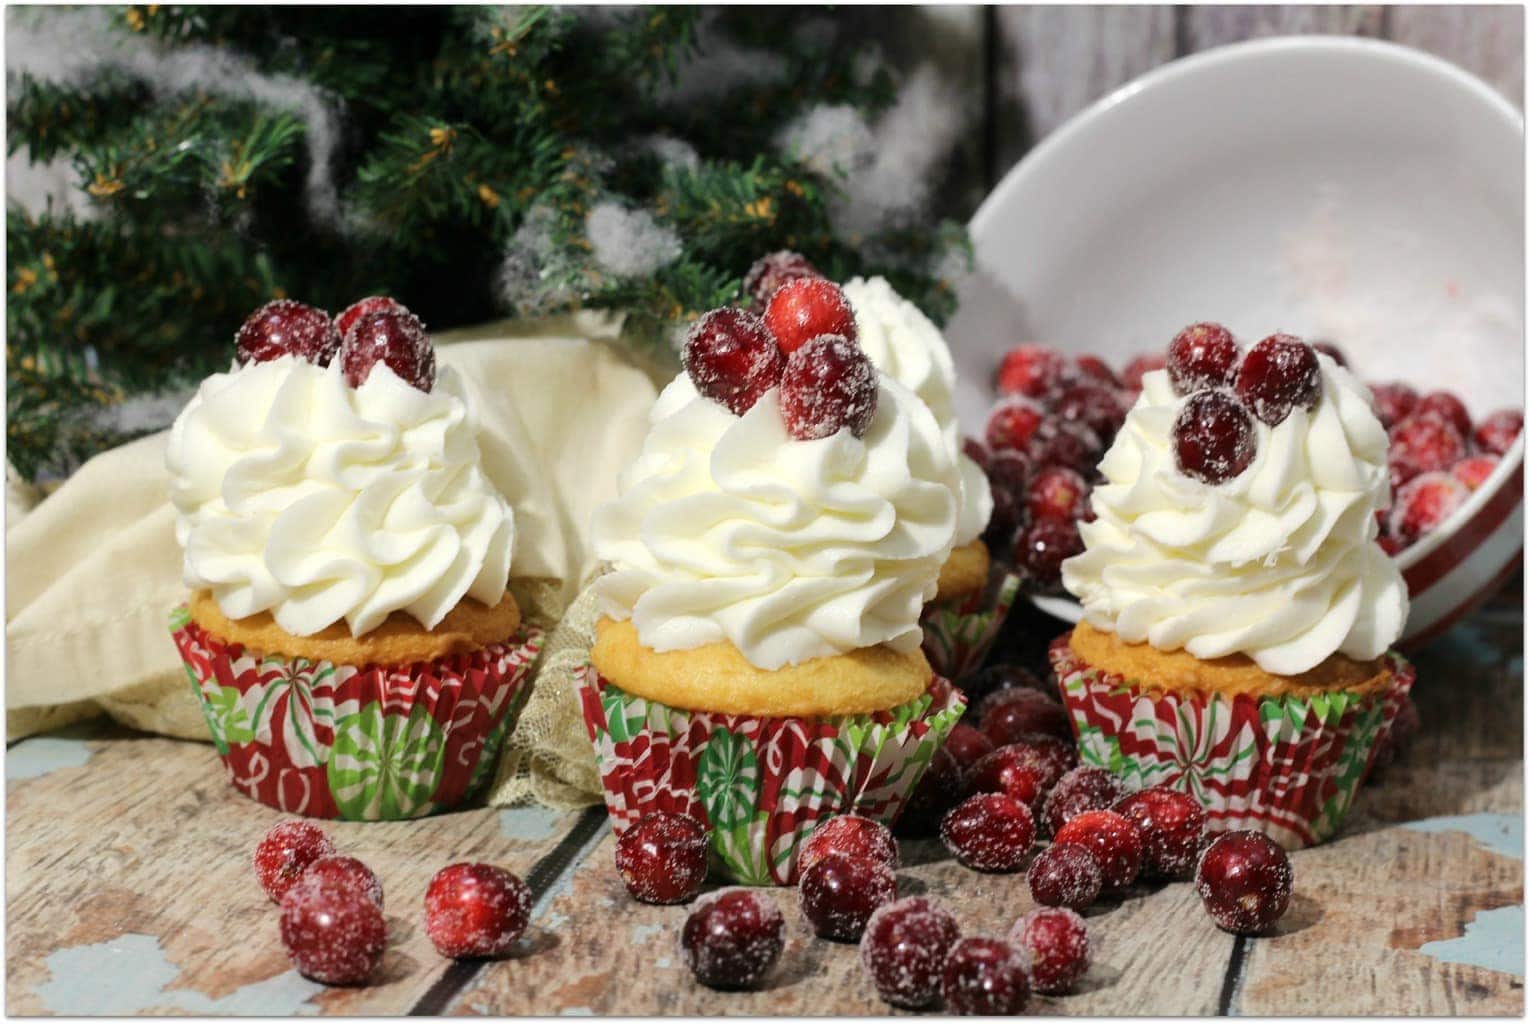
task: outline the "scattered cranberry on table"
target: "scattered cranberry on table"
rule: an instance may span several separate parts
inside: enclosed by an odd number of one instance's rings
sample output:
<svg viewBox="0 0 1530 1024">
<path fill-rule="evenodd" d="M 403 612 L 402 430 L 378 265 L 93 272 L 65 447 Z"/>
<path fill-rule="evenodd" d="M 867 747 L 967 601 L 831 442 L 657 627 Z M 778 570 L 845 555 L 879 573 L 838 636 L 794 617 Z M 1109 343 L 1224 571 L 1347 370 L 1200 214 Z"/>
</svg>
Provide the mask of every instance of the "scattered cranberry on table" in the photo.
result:
<svg viewBox="0 0 1530 1024">
<path fill-rule="evenodd" d="M 1029 952 L 1031 959 L 1029 978 L 1032 989 L 1043 994 L 1056 995 L 1069 993 L 1088 969 L 1092 960 L 1091 937 L 1087 924 L 1074 910 L 1060 907 L 1048 907 L 1033 911 L 1015 922 L 1008 936 L 1010 944 Z"/>
<path fill-rule="evenodd" d="M 273 902 L 278 902 L 313 862 L 336 852 L 331 839 L 325 831 L 312 823 L 300 820 L 289 820 L 278 823 L 268 830 L 255 849 L 253 862 L 259 884 Z"/>
<path fill-rule="evenodd" d="M 699 982 L 714 989 L 735 990 L 754 987 L 778 961 L 785 944 L 785 920 L 774 899 L 762 891 L 742 888 L 730 888 L 706 894 L 698 900 L 684 922 L 681 933 L 681 952 L 685 963 Z"/>
<path fill-rule="evenodd" d="M 299 881 L 315 880 L 318 884 L 353 887 L 382 908 L 384 904 L 383 888 L 376 874 L 360 860 L 353 857 L 340 855 L 329 855 L 314 861 L 303 873 Z"/>
<path fill-rule="evenodd" d="M 617 868 L 629 893 L 642 903 L 671 904 L 684 902 L 697 894 L 705 881 L 708 863 L 709 838 L 705 825 L 691 816 L 660 811 L 646 814 L 622 833 L 617 842 L 615 857 Z"/>
<path fill-rule="evenodd" d="M 1010 691 L 1006 698 L 992 702 L 982 717 L 980 728 L 984 735 L 996 746 L 1002 746 L 1041 736 L 1052 736 L 1070 742 L 1072 738 L 1070 715 L 1060 704 L 1031 689 Z"/>
<path fill-rule="evenodd" d="M 968 770 L 981 759 L 994 751 L 996 745 L 984 732 L 965 722 L 958 722 L 948 735 L 943 748 L 951 754 L 964 771 Z"/>
<path fill-rule="evenodd" d="M 1244 830 L 1224 833 L 1212 841 L 1201 855 L 1196 872 L 1196 890 L 1213 921 L 1224 930 L 1238 934 L 1251 935 L 1267 931 L 1286 911 L 1292 890 L 1294 876 L 1285 850 L 1263 833 Z"/>
<path fill-rule="evenodd" d="M 1124 889 L 1135 881 L 1141 868 L 1143 853 L 1143 839 L 1141 831 L 1135 823 L 1115 812 L 1107 810 L 1085 811 L 1067 821 L 1054 835 L 1054 844 L 1076 843 L 1089 849 L 1100 863 L 1104 884 L 1107 891 Z"/>
<path fill-rule="evenodd" d="M 950 811 L 942 822 L 940 836 L 945 847 L 966 867 L 989 872 L 1010 872 L 1018 870 L 1025 861 L 1035 836 L 1034 820 L 1029 808 L 1023 803 L 1001 793 L 979 793 L 968 798 Z"/>
<path fill-rule="evenodd" d="M 425 897 L 425 929 L 434 946 L 443 956 L 454 958 L 500 957 L 509 953 L 530 922 L 531 890 L 514 874 L 496 866 L 482 863 L 456 863 L 440 870 L 430 881 Z"/>
<path fill-rule="evenodd" d="M 873 912 L 896 898 L 896 880 L 892 869 L 884 860 L 838 852 L 827 852 L 800 873 L 798 884 L 799 901 L 803 915 L 819 937 L 839 941 L 858 941 Z"/>
<path fill-rule="evenodd" d="M 1175 880 L 1188 878 L 1193 871 L 1206 825 L 1206 814 L 1199 801 L 1187 793 L 1164 786 L 1154 786 L 1128 795 L 1115 804 L 1114 810 L 1137 825 L 1142 832 L 1143 842 L 1142 874 L 1148 877 Z"/>
<path fill-rule="evenodd" d="M 1027 870 L 1027 881 L 1033 899 L 1040 905 L 1082 910 L 1093 904 L 1100 896 L 1103 886 L 1103 876 L 1098 861 L 1089 848 L 1081 845 L 1053 843 L 1038 853 Z"/>
<path fill-rule="evenodd" d="M 382 960 L 387 940 L 387 926 L 380 906 L 358 885 L 332 882 L 317 876 L 306 877 L 290 888 L 281 900 L 280 935 L 290 960 L 303 976 L 328 985 L 351 985 L 364 983 L 373 974 Z"/>
<path fill-rule="evenodd" d="M 894 1007 L 918 1009 L 930 1006 L 939 996 L 943 969 L 948 953 L 960 936 L 960 928 L 954 917 L 939 900 L 915 895 L 883 905 L 871 917 L 862 936 L 859 949 L 862 964 L 882 999 Z"/>
<path fill-rule="evenodd" d="M 803 843 L 798 854 L 799 871 L 805 871 L 819 860 L 831 853 L 838 853 L 875 860 L 895 869 L 898 865 L 898 847 L 891 831 L 882 823 L 858 814 L 846 813 L 831 817 L 818 824 Z"/>
<path fill-rule="evenodd" d="M 961 939 L 951 948 L 943 968 L 941 985 L 946 1011 L 959 1015 L 988 1016 L 1008 1016 L 1021 1014 L 1025 1010 L 1030 994 L 1027 955 L 1009 943 L 999 939 L 979 936 Z"/>
<path fill-rule="evenodd" d="M 1103 769 L 1086 766 L 1077 766 L 1068 771 L 1051 790 L 1042 809 L 1042 823 L 1050 834 L 1055 835 L 1069 820 L 1086 811 L 1111 809 L 1126 793 L 1118 777 Z"/>
</svg>

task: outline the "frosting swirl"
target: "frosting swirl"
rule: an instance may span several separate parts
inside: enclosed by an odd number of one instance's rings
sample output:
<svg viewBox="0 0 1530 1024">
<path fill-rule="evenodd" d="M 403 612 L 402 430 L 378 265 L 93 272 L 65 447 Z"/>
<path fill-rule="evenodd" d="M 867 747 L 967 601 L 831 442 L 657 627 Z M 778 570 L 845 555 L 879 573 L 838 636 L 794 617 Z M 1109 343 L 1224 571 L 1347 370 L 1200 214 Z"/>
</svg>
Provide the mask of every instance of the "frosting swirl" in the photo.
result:
<svg viewBox="0 0 1530 1024">
<path fill-rule="evenodd" d="M 767 670 L 882 643 L 905 653 L 921 644 L 919 618 L 924 602 L 934 596 L 939 569 L 953 547 L 958 479 L 948 446 L 929 411 L 905 388 L 880 373 L 877 411 L 863 439 L 844 429 L 819 440 L 797 441 L 787 433 L 773 388 L 741 417 L 700 395 L 683 373 L 658 396 L 640 457 L 621 475 L 618 498 L 596 510 L 593 527 L 597 555 L 614 566 L 596 585 L 603 612 L 614 619 L 632 619 L 643 645 L 659 653 L 729 641 L 754 665 Z"/>
<path fill-rule="evenodd" d="M 859 345 L 876 367 L 912 391 L 932 412 L 960 468 L 959 517 L 955 545 L 961 547 L 976 539 L 986 527 L 994 506 L 988 480 L 980 466 L 963 453 L 954 397 L 956 372 L 949 348 L 941 332 L 915 304 L 898 294 L 883 277 L 854 278 L 841 287 L 855 315 Z"/>
<path fill-rule="evenodd" d="M 291 356 L 209 376 L 172 426 L 166 457 L 187 586 L 210 589 L 223 613 L 237 619 L 268 610 L 290 635 L 308 636 L 344 619 L 354 635 L 365 634 L 400 609 L 431 629 L 466 595 L 491 605 L 501 600 L 507 587 L 514 536 L 513 510 L 480 469 L 477 421 L 455 372 L 443 368 L 431 393 L 420 392 L 380 363 L 359 388 L 348 387 L 337 364 L 325 369 Z"/>
<path fill-rule="evenodd" d="M 1400 635 L 1407 612 L 1407 591 L 1398 569 L 1376 543 L 1376 512 L 1390 503 L 1386 432 L 1375 415 L 1363 385 L 1326 355 L 1320 355 L 1321 395 L 1314 410 L 1296 409 L 1274 429 L 1255 420 L 1257 452 L 1246 471 L 1215 487 L 1187 477 L 1176 470 L 1169 430 L 1184 400 L 1174 394 L 1165 370 L 1144 375 L 1142 393 L 1099 468 L 1107 480 L 1091 495 L 1096 522 L 1079 524 L 1086 551 L 1062 563 L 1063 584 L 1082 601 L 1087 621 L 1130 642 L 1146 642 L 1162 650 L 1182 649 L 1203 660 L 1242 652 L 1267 672 L 1289 676 L 1311 669 L 1336 651 L 1359 661 L 1377 658 Z"/>
</svg>

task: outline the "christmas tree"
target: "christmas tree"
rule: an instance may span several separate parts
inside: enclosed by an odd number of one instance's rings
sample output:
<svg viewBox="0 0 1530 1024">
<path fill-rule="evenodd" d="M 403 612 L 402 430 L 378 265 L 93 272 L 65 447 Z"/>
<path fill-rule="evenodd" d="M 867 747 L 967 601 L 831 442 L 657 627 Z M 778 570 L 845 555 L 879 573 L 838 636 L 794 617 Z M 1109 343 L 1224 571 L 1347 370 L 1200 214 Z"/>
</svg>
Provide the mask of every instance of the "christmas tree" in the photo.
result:
<svg viewBox="0 0 1530 1024">
<path fill-rule="evenodd" d="M 8 202 L 8 454 L 24 477 L 58 476 L 97 450 L 166 423 L 197 379 L 228 364 L 232 333 L 254 307 L 286 295 L 335 311 L 365 294 L 393 294 L 438 330 L 505 316 L 539 316 L 583 307 L 621 310 L 634 343 L 665 343 L 701 311 L 736 299 L 750 262 L 771 249 L 796 248 L 832 277 L 880 273 L 938 320 L 954 305 L 951 280 L 967 259 L 962 229 L 932 216 L 897 147 L 884 146 L 877 127 L 899 101 L 901 83 L 849 14 L 809 9 L 148 7 L 9 10 L 8 92 L 10 176 L 56 183 L 31 203 Z"/>
</svg>

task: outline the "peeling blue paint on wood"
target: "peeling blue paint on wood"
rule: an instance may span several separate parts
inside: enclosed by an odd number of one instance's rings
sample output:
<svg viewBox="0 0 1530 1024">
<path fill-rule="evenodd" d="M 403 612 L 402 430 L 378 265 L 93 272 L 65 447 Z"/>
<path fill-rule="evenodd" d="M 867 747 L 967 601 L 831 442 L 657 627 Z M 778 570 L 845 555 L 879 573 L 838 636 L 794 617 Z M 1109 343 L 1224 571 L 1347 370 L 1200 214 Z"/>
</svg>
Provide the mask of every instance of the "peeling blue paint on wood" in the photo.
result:
<svg viewBox="0 0 1530 1024">
<path fill-rule="evenodd" d="M 1463 832 L 1471 836 L 1485 849 L 1494 854 L 1523 859 L 1524 841 L 1524 816 L 1498 813 L 1477 813 L 1473 814 L 1435 817 L 1404 823 L 1404 827 L 1411 830 L 1434 833 L 1453 831 Z"/>
<path fill-rule="evenodd" d="M 538 806 L 508 808 L 499 813 L 498 820 L 500 834 L 506 838 L 535 842 L 550 838 L 559 832 L 568 819 L 568 813 Z"/>
<path fill-rule="evenodd" d="M 1467 964 L 1524 978 L 1525 952 L 1525 908 L 1521 905 L 1503 907 L 1479 912 L 1466 926 L 1465 933 L 1458 938 L 1428 942 L 1421 946 L 1419 951 L 1440 961 Z"/>
<path fill-rule="evenodd" d="M 6 752 L 6 777 L 8 781 L 38 778 L 57 770 L 82 767 L 90 760 L 93 751 L 84 740 L 66 736 L 37 736 L 22 741 Z"/>
</svg>

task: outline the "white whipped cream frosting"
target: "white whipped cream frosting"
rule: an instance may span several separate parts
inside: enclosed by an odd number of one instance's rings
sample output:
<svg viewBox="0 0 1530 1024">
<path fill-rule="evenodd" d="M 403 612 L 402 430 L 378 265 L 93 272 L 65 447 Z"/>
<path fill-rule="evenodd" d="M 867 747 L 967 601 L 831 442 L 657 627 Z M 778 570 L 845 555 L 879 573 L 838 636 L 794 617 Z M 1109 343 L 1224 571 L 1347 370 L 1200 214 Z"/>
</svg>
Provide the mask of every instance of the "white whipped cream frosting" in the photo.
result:
<svg viewBox="0 0 1530 1024">
<path fill-rule="evenodd" d="M 650 413 L 650 430 L 637 460 L 621 475 L 618 498 L 596 510 L 593 529 L 597 555 L 613 566 L 596 584 L 604 615 L 633 621 L 643 645 L 660 653 L 729 641 L 753 664 L 766 670 L 882 644 L 907 653 L 921 644 L 920 613 L 952 548 L 957 518 L 958 474 L 944 436 L 927 408 L 903 386 L 880 373 L 877 411 L 863 439 L 844 429 L 826 438 L 800 442 L 787 434 L 774 388 L 741 417 L 699 394 L 683 373 L 666 386 Z"/>
<path fill-rule="evenodd" d="M 955 369 L 949 348 L 939 329 L 910 301 L 899 295 L 883 277 L 855 278 L 842 287 L 855 315 L 859 345 L 876 367 L 915 393 L 932 412 L 959 465 L 961 484 L 958 498 L 960 509 L 955 545 L 961 547 L 976 539 L 986 527 L 994 506 L 988 480 L 980 466 L 963 453 L 954 397 Z"/>
<path fill-rule="evenodd" d="M 481 470 L 476 418 L 455 372 L 443 368 L 431 393 L 420 392 L 380 363 L 359 389 L 347 386 L 337 362 L 324 369 L 293 356 L 209 376 L 172 426 L 167 453 L 186 586 L 210 590 L 224 614 L 236 619 L 269 610 L 283 631 L 304 637 L 344 619 L 355 636 L 371 631 L 395 611 L 404 611 L 431 629 L 466 595 L 493 606 L 507 588 L 514 538 L 513 510 Z"/>
<path fill-rule="evenodd" d="M 1163 650 L 1182 649 L 1203 660 L 1242 652 L 1271 674 L 1294 675 L 1312 668 L 1336 652 L 1361 661 L 1378 657 L 1400 636 L 1407 613 L 1407 591 L 1399 570 L 1375 542 L 1378 528 L 1374 512 L 1390 504 L 1386 432 L 1372 410 L 1367 390 L 1347 371 L 1320 354 L 1321 396 L 1313 410 L 1296 409 L 1274 429 L 1255 420 L 1257 451 L 1250 466 L 1237 477 L 1213 487 L 1177 471 L 1169 432 L 1182 404 L 1162 369 L 1143 376 L 1143 391 L 1099 468 L 1107 480 L 1092 492 L 1096 522 L 1079 524 L 1086 551 L 1062 563 L 1063 585 L 1082 601 L 1086 618 L 1093 626 Z"/>
</svg>

